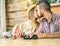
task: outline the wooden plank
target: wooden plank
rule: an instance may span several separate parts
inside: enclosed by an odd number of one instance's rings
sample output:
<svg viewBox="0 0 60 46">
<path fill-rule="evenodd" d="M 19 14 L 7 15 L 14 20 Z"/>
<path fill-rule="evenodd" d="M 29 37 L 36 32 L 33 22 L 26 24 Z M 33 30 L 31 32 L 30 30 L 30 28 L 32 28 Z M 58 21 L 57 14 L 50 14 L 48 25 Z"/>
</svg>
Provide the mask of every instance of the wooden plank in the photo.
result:
<svg viewBox="0 0 60 46">
<path fill-rule="evenodd" d="M 17 12 L 7 13 L 7 18 L 22 18 L 22 17 L 26 18 L 27 17 L 26 12 L 27 11 L 19 11 L 21 12 Z"/>
<path fill-rule="evenodd" d="M 27 9 L 27 6 L 26 1 L 21 1 L 23 2 L 17 2 L 9 4 L 7 4 L 7 11 L 12 11 L 23 10 Z"/>
<path fill-rule="evenodd" d="M 11 30 L 13 27 L 14 26 L 9 26 L 8 28 L 7 26 L 7 31 Z"/>
<path fill-rule="evenodd" d="M 27 1 L 25 0 L 7 0 L 7 4 L 10 4 L 18 2 Z"/>
<path fill-rule="evenodd" d="M 28 20 L 28 18 L 20 18 L 16 19 L 10 19 L 8 20 L 7 18 L 7 25 L 11 25 L 9 26 L 19 24 L 23 22 Z"/>
</svg>

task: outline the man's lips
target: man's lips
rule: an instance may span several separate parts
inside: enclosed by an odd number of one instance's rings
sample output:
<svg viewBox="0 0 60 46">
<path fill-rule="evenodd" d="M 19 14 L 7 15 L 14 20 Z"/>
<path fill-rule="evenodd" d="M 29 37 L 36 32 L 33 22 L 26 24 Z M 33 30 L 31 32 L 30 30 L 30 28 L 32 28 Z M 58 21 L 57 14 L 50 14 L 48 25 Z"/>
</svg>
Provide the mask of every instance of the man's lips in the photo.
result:
<svg viewBox="0 0 60 46">
<path fill-rule="evenodd" d="M 37 15 L 38 19 L 39 18 L 43 17 L 43 15 Z"/>
</svg>

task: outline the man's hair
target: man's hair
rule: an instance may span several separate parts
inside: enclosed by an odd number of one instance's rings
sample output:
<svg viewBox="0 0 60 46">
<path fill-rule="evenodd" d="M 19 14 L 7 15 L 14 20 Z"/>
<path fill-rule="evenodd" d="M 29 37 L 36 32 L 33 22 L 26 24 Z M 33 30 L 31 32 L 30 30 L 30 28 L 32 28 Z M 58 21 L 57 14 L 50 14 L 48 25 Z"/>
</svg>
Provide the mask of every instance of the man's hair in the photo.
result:
<svg viewBox="0 0 60 46">
<path fill-rule="evenodd" d="M 39 0 L 39 2 L 38 0 L 36 4 L 39 5 L 40 9 L 43 8 L 44 8 L 48 11 L 51 12 L 51 11 L 50 7 L 51 9 L 50 3 L 46 0 Z"/>
</svg>

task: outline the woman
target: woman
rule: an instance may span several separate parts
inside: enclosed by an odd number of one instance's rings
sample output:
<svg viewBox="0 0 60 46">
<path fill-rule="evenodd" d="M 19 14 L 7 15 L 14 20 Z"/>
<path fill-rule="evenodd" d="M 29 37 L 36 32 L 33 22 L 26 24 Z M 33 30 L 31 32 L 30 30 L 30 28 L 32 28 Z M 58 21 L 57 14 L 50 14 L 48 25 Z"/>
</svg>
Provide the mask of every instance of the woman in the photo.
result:
<svg viewBox="0 0 60 46">
<path fill-rule="evenodd" d="M 23 34 L 28 34 L 28 35 L 33 32 L 34 32 L 36 27 L 38 24 L 37 25 L 36 20 L 37 16 L 33 13 L 35 13 L 34 10 L 34 9 L 36 5 L 35 4 L 31 6 L 30 6 L 27 11 L 27 14 L 29 19 L 26 21 L 20 24 L 15 25 L 12 30 L 12 33 L 10 33 L 14 36 L 12 37 L 19 38 L 23 36 L 25 35 Z"/>
</svg>

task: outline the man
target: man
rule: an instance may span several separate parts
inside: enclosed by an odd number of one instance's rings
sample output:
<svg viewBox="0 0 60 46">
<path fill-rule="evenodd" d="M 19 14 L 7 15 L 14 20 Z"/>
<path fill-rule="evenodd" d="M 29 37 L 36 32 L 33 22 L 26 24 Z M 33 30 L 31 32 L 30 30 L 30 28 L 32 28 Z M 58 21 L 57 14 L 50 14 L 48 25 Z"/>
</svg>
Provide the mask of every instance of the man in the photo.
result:
<svg viewBox="0 0 60 46">
<path fill-rule="evenodd" d="M 37 21 L 41 24 L 39 24 L 39 28 L 37 29 L 35 33 L 30 34 L 30 36 L 31 38 L 33 34 L 35 34 L 39 37 L 38 38 L 51 37 L 60 37 L 59 35 L 60 33 L 60 16 L 55 14 L 51 12 L 51 7 L 48 1 L 46 0 L 42 0 L 37 2 L 36 12 L 37 16 L 40 16 L 38 17 L 43 19 L 39 22 L 40 21 Z"/>
</svg>

